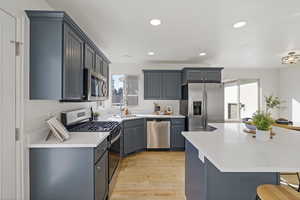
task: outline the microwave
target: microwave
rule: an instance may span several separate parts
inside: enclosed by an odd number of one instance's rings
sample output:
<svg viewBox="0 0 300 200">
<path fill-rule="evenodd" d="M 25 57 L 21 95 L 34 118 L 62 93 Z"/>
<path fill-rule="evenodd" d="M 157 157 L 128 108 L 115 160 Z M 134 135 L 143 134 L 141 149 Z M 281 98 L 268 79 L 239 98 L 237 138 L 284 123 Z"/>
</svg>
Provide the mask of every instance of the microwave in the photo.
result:
<svg viewBox="0 0 300 200">
<path fill-rule="evenodd" d="M 99 101 L 107 99 L 108 90 L 107 85 L 107 79 L 100 74 L 95 72 L 93 72 L 89 69 L 85 68 L 84 71 L 84 88 L 85 96 L 86 100 L 91 101 Z"/>
</svg>

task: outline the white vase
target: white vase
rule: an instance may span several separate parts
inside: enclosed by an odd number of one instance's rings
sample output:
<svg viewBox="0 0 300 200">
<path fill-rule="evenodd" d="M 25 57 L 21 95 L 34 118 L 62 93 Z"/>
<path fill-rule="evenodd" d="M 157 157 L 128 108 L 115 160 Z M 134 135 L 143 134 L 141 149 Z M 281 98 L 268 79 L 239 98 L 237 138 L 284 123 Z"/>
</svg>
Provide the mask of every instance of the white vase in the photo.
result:
<svg viewBox="0 0 300 200">
<path fill-rule="evenodd" d="M 256 139 L 260 141 L 266 141 L 270 140 L 270 134 L 271 134 L 270 130 L 266 131 L 264 130 L 260 130 L 256 129 Z"/>
</svg>

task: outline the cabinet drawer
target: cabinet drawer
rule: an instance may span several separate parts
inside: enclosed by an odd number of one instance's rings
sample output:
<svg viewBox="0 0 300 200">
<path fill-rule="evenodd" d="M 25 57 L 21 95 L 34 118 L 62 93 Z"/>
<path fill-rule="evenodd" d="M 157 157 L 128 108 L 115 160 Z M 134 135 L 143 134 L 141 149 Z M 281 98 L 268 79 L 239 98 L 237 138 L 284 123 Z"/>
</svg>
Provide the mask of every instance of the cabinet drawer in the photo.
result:
<svg viewBox="0 0 300 200">
<path fill-rule="evenodd" d="M 107 151 L 108 143 L 107 144 L 107 139 L 106 139 L 94 149 L 94 162 L 96 163 L 99 159 L 100 158 L 101 158 L 103 154 Z"/>
<path fill-rule="evenodd" d="M 108 189 L 108 153 L 106 152 L 102 158 L 95 164 L 94 175 L 95 173 L 95 181 L 94 179 L 95 185 L 95 199 L 98 200 L 105 200 L 107 195 Z"/>
<path fill-rule="evenodd" d="M 178 119 L 180 118 L 176 119 L 171 119 L 171 124 L 174 125 L 180 125 L 184 126 L 185 124 L 185 119 L 184 118 L 180 119 L 182 118 Z"/>
<path fill-rule="evenodd" d="M 144 119 L 138 119 L 134 120 L 129 120 L 124 122 L 124 128 L 136 127 L 139 126 L 144 126 Z"/>
</svg>

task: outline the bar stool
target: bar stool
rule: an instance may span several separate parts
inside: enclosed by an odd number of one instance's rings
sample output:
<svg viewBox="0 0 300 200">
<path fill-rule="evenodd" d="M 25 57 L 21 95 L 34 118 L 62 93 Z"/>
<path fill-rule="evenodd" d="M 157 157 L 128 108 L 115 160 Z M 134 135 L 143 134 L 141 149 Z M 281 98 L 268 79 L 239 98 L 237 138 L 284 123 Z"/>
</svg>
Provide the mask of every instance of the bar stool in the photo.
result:
<svg viewBox="0 0 300 200">
<path fill-rule="evenodd" d="M 282 185 L 287 185 L 296 190 L 299 192 L 300 192 L 300 173 L 298 172 L 296 173 L 280 173 L 281 177 L 280 180 L 282 181 L 280 181 Z M 298 182 L 296 183 L 289 180 L 286 180 L 284 176 L 297 176 L 297 180 Z M 290 179 L 289 177 L 288 179 Z"/>
<path fill-rule="evenodd" d="M 266 185 L 261 185 L 257 187 L 257 199 L 260 200 L 300 200 L 300 193 L 297 192 L 287 187 L 279 185 L 264 184 Z"/>
</svg>

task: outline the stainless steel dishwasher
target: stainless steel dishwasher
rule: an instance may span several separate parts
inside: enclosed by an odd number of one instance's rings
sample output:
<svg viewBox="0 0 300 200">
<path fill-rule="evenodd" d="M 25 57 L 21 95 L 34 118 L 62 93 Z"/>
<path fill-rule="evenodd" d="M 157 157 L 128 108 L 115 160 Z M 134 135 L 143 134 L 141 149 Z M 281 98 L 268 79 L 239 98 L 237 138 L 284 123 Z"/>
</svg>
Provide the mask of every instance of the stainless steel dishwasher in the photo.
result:
<svg viewBox="0 0 300 200">
<path fill-rule="evenodd" d="M 162 121 L 155 120 L 151 121 L 147 121 L 147 148 L 150 149 L 169 149 L 170 147 L 170 121 Z"/>
</svg>

